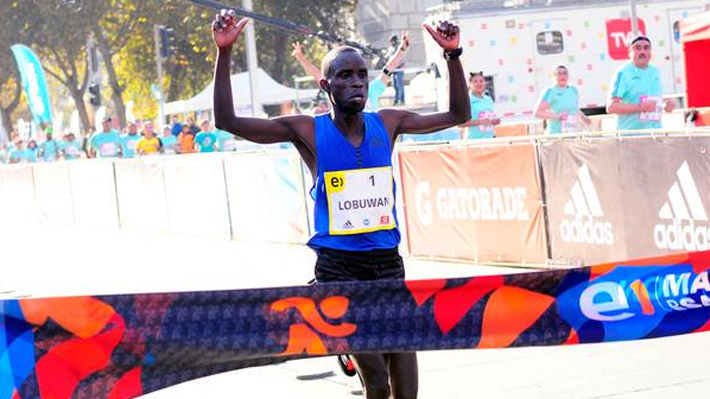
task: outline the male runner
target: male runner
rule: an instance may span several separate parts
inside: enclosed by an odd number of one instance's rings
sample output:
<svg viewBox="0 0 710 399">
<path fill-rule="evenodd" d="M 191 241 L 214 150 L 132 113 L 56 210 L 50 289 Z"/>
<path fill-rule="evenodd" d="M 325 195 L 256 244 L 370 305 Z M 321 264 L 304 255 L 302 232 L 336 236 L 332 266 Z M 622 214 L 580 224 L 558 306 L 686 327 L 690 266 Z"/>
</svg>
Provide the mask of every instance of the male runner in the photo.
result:
<svg viewBox="0 0 710 399">
<path fill-rule="evenodd" d="M 237 22 L 233 12 L 224 10 L 213 21 L 213 37 L 218 49 L 215 74 L 214 109 L 217 127 L 257 143 L 292 142 L 316 180 L 312 194 L 315 199 L 315 234 L 307 244 L 318 253 L 315 272 L 317 282 L 390 279 L 404 279 L 403 263 L 398 251 L 400 238 L 394 206 L 394 184 L 392 170 L 392 151 L 398 135 L 402 133 L 427 133 L 459 125 L 467 121 L 470 115 L 468 94 L 461 64 L 458 26 L 441 21 L 438 27 L 423 26 L 441 47 L 448 62 L 450 85 L 449 111 L 423 115 L 404 110 L 383 109 L 376 113 L 363 112 L 368 94 L 368 73 L 365 61 L 355 48 L 339 47 L 329 52 L 323 60 L 320 87 L 328 94 L 332 113 L 317 116 L 295 115 L 271 119 L 241 118 L 235 116 L 230 81 L 231 49 L 249 19 L 244 18 Z M 364 383 L 366 399 L 403 399 L 416 398 L 418 386 L 416 353 L 380 354 L 355 354 L 354 359 Z"/>
</svg>

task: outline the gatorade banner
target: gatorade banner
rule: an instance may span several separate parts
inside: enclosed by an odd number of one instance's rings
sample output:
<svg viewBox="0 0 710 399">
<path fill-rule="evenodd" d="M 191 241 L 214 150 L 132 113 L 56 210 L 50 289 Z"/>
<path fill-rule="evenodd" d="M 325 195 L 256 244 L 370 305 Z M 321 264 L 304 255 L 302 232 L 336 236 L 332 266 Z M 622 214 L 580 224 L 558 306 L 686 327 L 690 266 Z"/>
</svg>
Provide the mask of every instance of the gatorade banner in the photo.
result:
<svg viewBox="0 0 710 399">
<path fill-rule="evenodd" d="M 547 244 L 545 235 L 541 191 L 538 177 L 535 148 L 532 144 L 490 147 L 483 148 L 466 146 L 444 147 L 419 147 L 400 150 L 401 181 L 406 209 L 407 232 L 411 254 L 417 256 L 471 260 L 478 262 L 500 262 L 542 264 L 547 258 Z"/>
<path fill-rule="evenodd" d="M 43 124 L 51 125 L 52 121 L 51 108 L 44 71 L 39 60 L 29 47 L 17 43 L 11 47 L 13 53 L 16 61 L 29 106 L 35 122 L 40 125 Z"/>
<path fill-rule="evenodd" d="M 710 251 L 577 269 L 442 280 L 353 282 L 282 288 L 229 291 L 28 299 L 0 301 L 0 399 L 128 399 L 196 378 L 245 367 L 268 364 L 301 357 L 352 353 L 563 345 L 646 339 L 710 330 Z"/>
<path fill-rule="evenodd" d="M 591 264 L 610 261 L 617 257 L 638 258 L 678 252 L 704 251 L 710 249 L 710 181 L 706 178 L 710 173 L 710 160 L 705 153 L 710 144 L 709 137 L 671 137 L 665 138 L 596 139 L 592 141 L 562 141 L 541 144 L 540 148 L 546 192 L 549 231 L 553 261 L 568 264 Z"/>
</svg>

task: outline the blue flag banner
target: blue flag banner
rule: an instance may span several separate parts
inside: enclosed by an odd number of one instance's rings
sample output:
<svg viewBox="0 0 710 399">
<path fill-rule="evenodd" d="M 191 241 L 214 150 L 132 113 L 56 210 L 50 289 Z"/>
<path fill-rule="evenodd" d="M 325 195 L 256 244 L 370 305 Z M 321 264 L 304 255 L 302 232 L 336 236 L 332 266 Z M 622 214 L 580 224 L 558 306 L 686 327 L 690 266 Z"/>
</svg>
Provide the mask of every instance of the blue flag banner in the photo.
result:
<svg viewBox="0 0 710 399">
<path fill-rule="evenodd" d="M 52 121 L 51 108 L 44 71 L 39 60 L 29 47 L 17 43 L 11 47 L 13 53 L 19 69 L 23 86 L 34 120 L 38 124 L 46 124 L 51 125 Z"/>
</svg>

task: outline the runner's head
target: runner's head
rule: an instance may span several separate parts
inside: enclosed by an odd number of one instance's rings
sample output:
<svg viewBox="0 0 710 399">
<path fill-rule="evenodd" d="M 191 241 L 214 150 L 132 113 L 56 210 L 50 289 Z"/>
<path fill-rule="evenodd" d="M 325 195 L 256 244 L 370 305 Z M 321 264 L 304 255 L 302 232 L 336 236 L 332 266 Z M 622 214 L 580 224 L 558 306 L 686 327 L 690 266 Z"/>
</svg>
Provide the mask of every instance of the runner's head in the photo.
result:
<svg viewBox="0 0 710 399">
<path fill-rule="evenodd" d="M 153 125 L 151 121 L 148 121 L 144 123 L 143 128 L 143 135 L 149 138 L 151 138 L 155 136 Z"/>
<path fill-rule="evenodd" d="M 651 42 L 649 38 L 645 36 L 638 36 L 630 42 L 629 51 L 630 58 L 633 62 L 636 67 L 641 68 L 646 68 L 650 62 L 651 56 Z"/>
<path fill-rule="evenodd" d="M 130 135 L 137 135 L 138 131 L 138 128 L 136 123 L 132 121 L 129 121 L 127 127 L 129 136 Z"/>
<path fill-rule="evenodd" d="M 48 127 L 48 128 L 45 129 L 45 137 L 46 141 L 51 141 L 53 136 L 53 129 Z"/>
<path fill-rule="evenodd" d="M 486 88 L 486 84 L 484 76 L 483 71 L 477 72 L 469 72 L 469 90 L 475 94 L 480 97 L 484 93 Z"/>
<path fill-rule="evenodd" d="M 369 84 L 367 64 L 358 51 L 352 47 L 342 46 L 334 49 L 327 53 L 322 62 L 321 70 L 323 77 L 320 81 L 320 87 L 327 93 L 334 108 L 349 114 L 356 114 L 362 111 L 366 105 Z"/>
<path fill-rule="evenodd" d="M 569 79 L 569 73 L 568 68 L 563 65 L 559 65 L 555 70 L 555 74 L 556 84 L 561 87 L 564 87 L 568 85 Z"/>
<path fill-rule="evenodd" d="M 164 126 L 162 130 L 163 131 L 163 135 L 164 137 L 168 137 L 172 135 L 172 130 L 170 126 Z"/>
<path fill-rule="evenodd" d="M 209 132 L 210 126 L 210 121 L 206 119 L 204 119 L 201 123 L 201 131 L 204 132 Z"/>
</svg>

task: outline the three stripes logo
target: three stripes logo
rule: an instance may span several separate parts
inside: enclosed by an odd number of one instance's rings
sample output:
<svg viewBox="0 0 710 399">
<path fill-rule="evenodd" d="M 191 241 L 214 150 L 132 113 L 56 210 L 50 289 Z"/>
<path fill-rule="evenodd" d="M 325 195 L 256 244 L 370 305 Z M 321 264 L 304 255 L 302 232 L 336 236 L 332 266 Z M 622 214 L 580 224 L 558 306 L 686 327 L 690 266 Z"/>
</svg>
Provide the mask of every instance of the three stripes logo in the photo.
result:
<svg viewBox="0 0 710 399">
<path fill-rule="evenodd" d="M 654 229 L 654 240 L 657 247 L 661 249 L 692 251 L 700 251 L 710 249 L 710 228 L 707 213 L 702 202 L 700 194 L 687 162 L 684 162 L 677 172 L 677 179 L 668 191 L 668 199 L 662 206 L 658 215 L 660 219 L 668 222 L 657 224 Z"/>
<path fill-rule="evenodd" d="M 564 208 L 564 214 L 573 217 L 572 219 L 563 219 L 561 226 L 561 237 L 564 242 L 579 243 L 598 245 L 613 245 L 614 241 L 612 226 L 611 222 L 600 220 L 604 215 L 599 198 L 592 181 L 590 172 L 586 164 L 583 164 L 578 171 L 576 180 L 571 191 L 571 196 Z"/>
</svg>

